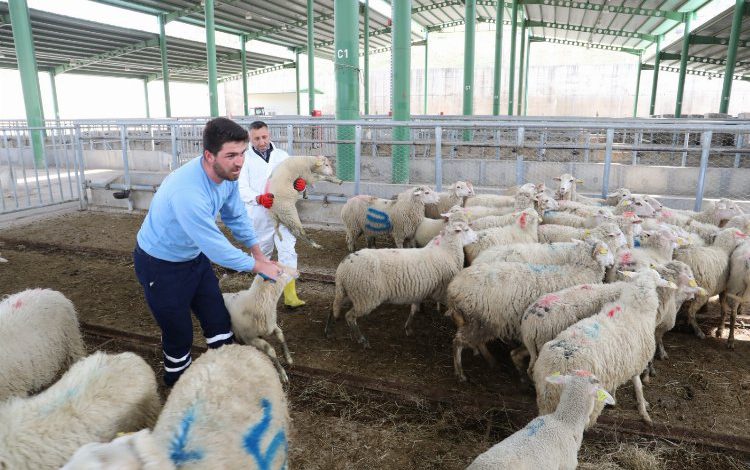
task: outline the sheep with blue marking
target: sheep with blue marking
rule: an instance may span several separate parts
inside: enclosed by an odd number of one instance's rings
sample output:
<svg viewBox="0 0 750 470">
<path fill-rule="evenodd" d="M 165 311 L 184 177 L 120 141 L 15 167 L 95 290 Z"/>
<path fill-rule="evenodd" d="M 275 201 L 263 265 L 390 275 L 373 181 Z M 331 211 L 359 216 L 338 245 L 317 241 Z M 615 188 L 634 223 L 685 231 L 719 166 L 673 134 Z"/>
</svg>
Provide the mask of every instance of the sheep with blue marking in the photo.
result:
<svg viewBox="0 0 750 470">
<path fill-rule="evenodd" d="M 341 217 L 345 226 L 347 247 L 350 252 L 355 252 L 355 241 L 360 235 L 365 234 L 368 248 L 374 247 L 375 237 L 379 235 L 391 235 L 397 248 L 403 248 L 405 241 L 409 241 L 412 247 L 414 243 L 414 236 L 418 226 L 424 218 L 425 205 L 438 203 L 438 194 L 427 186 L 418 186 L 399 193 L 395 200 L 382 199 L 373 196 L 361 195 L 350 198 L 342 208 Z"/>
<path fill-rule="evenodd" d="M 629 380 L 633 382 L 640 415 L 645 421 L 650 423 L 640 375 L 654 356 L 656 345 L 654 336 L 659 301 L 656 288 L 660 286 L 677 287 L 668 281 L 662 279 L 654 269 L 647 269 L 626 275 L 638 277 L 623 287 L 622 294 L 616 301 L 605 304 L 596 315 L 579 321 L 562 332 L 554 339 L 544 344 L 534 367 L 533 376 L 537 394 L 537 403 L 540 414 L 546 414 L 555 410 L 560 400 L 561 390 L 559 386 L 553 386 L 546 381 L 546 377 L 556 372 L 565 373 L 575 370 L 588 370 L 598 377 L 603 388 L 613 395 L 616 388 Z M 595 406 L 590 416 L 589 425 L 594 424 L 603 408 L 603 404 Z"/>
<path fill-rule="evenodd" d="M 256 470 L 285 469 L 289 467 L 288 454 L 289 421 L 287 400 L 275 369 L 265 355 L 251 346 L 229 345 L 218 349 L 209 350 L 198 358 L 175 385 L 152 431 L 147 429 L 106 443 L 91 443 L 80 448 L 66 466 L 64 470 L 170 470 L 178 468 L 201 469 L 241 469 Z"/>
<path fill-rule="evenodd" d="M 279 264 L 281 273 L 275 281 L 265 279 L 259 275 L 255 276 L 249 288 L 235 293 L 224 293 L 223 297 L 225 305 L 230 315 L 232 330 L 239 342 L 253 346 L 266 353 L 271 359 L 278 372 L 282 382 L 288 383 L 287 375 L 280 363 L 273 347 L 267 342 L 266 338 L 273 336 L 280 342 L 287 364 L 292 365 L 293 361 L 283 333 L 277 322 L 277 309 L 278 301 L 286 285 L 300 275 L 295 269 Z"/>
<path fill-rule="evenodd" d="M 438 202 L 425 205 L 425 217 L 432 219 L 443 219 L 442 214 L 454 206 L 464 207 L 468 197 L 474 196 L 474 190 L 472 184 L 462 181 L 457 181 L 449 187 L 447 191 L 437 193 L 438 195 Z"/>
<path fill-rule="evenodd" d="M 574 470 L 578 464 L 577 456 L 581 446 L 585 427 L 589 417 L 596 403 L 615 404 L 613 397 L 603 389 L 596 377 L 586 371 L 575 371 L 566 375 L 556 374 L 550 375 L 545 379 L 550 383 L 560 385 L 563 389 L 559 404 L 552 413 L 537 417 L 523 428 L 477 457 L 466 470 L 524 470 L 557 469 Z"/>
<path fill-rule="evenodd" d="M 0 401 L 13 396 L 25 396 L 51 383 L 60 373 L 85 354 L 85 349 L 79 328 L 77 313 L 72 303 L 60 292 L 48 289 L 30 289 L 6 297 L 0 304 L 0 341 L 3 357 L 0 361 Z"/>
<path fill-rule="evenodd" d="M 354 339 L 367 349 L 370 345 L 358 327 L 357 319 L 368 314 L 383 303 L 412 305 L 405 327 L 408 336 L 411 332 L 411 323 L 422 301 L 430 299 L 443 303 L 446 286 L 464 266 L 464 246 L 476 240 L 476 233 L 464 222 L 453 222 L 446 227 L 441 234 L 424 248 L 410 249 L 383 249 L 379 250 L 365 249 L 349 255 L 338 265 L 335 277 L 336 281 L 334 302 L 325 327 L 326 337 L 331 335 L 335 320 L 340 317 L 344 302 L 349 299 L 353 307 L 346 312 L 345 317 Z"/>
<path fill-rule="evenodd" d="M 148 364 L 136 354 L 128 352 L 114 355 L 98 352 L 76 362 L 54 385 L 37 395 L 28 398 L 14 397 L 0 404 L 0 469 L 35 470 L 58 469 L 68 461 L 78 448 L 87 443 L 109 441 L 122 432 L 133 432 L 154 424 L 161 406 L 154 372 Z"/>
<path fill-rule="evenodd" d="M 545 293 L 556 291 L 579 284 L 598 283 L 603 280 L 605 269 L 613 263 L 612 251 L 603 246 L 590 250 L 581 253 L 580 260 L 563 265 L 556 265 L 513 262 L 504 262 L 470 266 L 459 273 L 448 286 L 447 299 L 448 311 L 458 329 L 453 341 L 454 371 L 460 381 L 466 380 L 461 363 L 461 354 L 465 346 L 480 352 L 492 366 L 495 362 L 485 344 L 494 339 L 510 342 L 521 342 L 520 330 L 523 313 L 531 303 Z M 516 366 L 521 369 L 522 347 L 510 352 Z M 512 288 L 498 288 L 498 286 L 512 286 Z"/>
</svg>

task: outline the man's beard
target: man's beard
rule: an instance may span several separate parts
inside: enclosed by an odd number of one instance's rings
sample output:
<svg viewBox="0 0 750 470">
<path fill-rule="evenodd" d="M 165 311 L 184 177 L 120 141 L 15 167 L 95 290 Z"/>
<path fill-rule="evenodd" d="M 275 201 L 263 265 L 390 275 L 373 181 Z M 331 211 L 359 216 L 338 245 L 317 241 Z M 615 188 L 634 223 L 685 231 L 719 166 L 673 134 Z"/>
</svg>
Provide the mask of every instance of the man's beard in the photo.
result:
<svg viewBox="0 0 750 470">
<path fill-rule="evenodd" d="M 239 174 L 232 174 L 231 172 L 224 170 L 216 161 L 212 167 L 215 173 L 219 178 L 223 180 L 234 181 L 239 178 Z"/>
</svg>

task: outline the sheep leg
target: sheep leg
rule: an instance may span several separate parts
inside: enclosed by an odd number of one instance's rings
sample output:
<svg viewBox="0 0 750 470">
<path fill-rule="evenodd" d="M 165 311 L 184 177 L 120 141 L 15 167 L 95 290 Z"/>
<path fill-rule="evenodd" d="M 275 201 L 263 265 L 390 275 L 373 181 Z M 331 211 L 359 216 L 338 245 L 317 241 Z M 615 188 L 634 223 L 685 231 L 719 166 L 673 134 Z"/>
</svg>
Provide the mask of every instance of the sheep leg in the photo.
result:
<svg viewBox="0 0 750 470">
<path fill-rule="evenodd" d="M 289 381 L 287 375 L 280 363 L 277 356 L 275 351 L 269 343 L 263 339 L 259 337 L 254 338 L 249 340 L 248 344 L 260 350 L 265 353 L 269 356 L 277 371 L 280 377 L 281 382 L 288 385 Z"/>
<path fill-rule="evenodd" d="M 529 364 L 527 369 L 527 373 L 528 377 L 533 378 L 533 370 L 535 363 L 537 359 L 537 353 L 536 348 L 527 349 L 529 354 Z"/>
<path fill-rule="evenodd" d="M 735 301 L 732 303 L 732 307 L 730 320 L 729 335 L 727 342 L 727 347 L 730 349 L 734 349 L 734 333 L 738 312 L 741 308 L 741 304 L 739 301 Z"/>
<path fill-rule="evenodd" d="M 370 347 L 369 343 L 365 336 L 362 333 L 357 323 L 357 317 L 365 315 L 370 312 L 369 310 L 362 313 L 355 312 L 355 308 L 351 308 L 345 315 L 346 320 L 350 328 L 350 332 L 353 339 L 363 346 L 364 349 L 369 349 Z"/>
<path fill-rule="evenodd" d="M 281 242 L 282 240 L 283 242 L 283 238 L 279 228 L 280 227 L 280 223 L 278 219 L 275 219 L 275 225 L 274 230 L 275 234 Z"/>
<path fill-rule="evenodd" d="M 460 382 L 466 382 L 467 378 L 463 371 L 462 364 L 462 359 L 461 357 L 464 345 L 464 343 L 460 336 L 460 330 L 459 330 L 453 340 L 453 352 L 454 372 Z"/>
<path fill-rule="evenodd" d="M 648 414 L 647 409 L 650 405 L 646 401 L 644 397 L 643 390 L 643 385 L 641 381 L 640 374 L 636 374 L 631 379 L 633 384 L 636 398 L 638 405 L 639 413 L 646 423 L 653 424 L 652 420 Z"/>
<path fill-rule="evenodd" d="M 493 368 L 497 366 L 497 361 L 487 348 L 486 343 L 480 343 L 477 348 L 483 357 L 488 363 L 489 367 Z"/>
<path fill-rule="evenodd" d="M 375 248 L 375 237 L 371 236 L 367 236 L 367 248 Z"/>
<path fill-rule="evenodd" d="M 306 233 L 299 218 L 296 208 L 292 205 L 288 210 L 281 211 L 275 214 L 277 223 L 285 226 L 296 238 L 305 242 L 317 249 L 322 249 L 322 246 L 313 241 Z M 277 224 L 276 232 L 281 241 L 281 237 L 278 231 L 278 226 Z"/>
<path fill-rule="evenodd" d="M 318 176 L 318 180 L 321 181 L 325 181 L 340 185 L 344 182 L 341 180 L 334 176 L 320 175 L 322 176 Z"/>
<path fill-rule="evenodd" d="M 355 232 L 349 232 L 347 229 L 346 236 L 346 240 L 347 248 L 349 252 L 354 252 L 356 248 L 355 245 L 356 239 L 363 234 L 363 231 L 359 230 Z"/>
<path fill-rule="evenodd" d="M 705 305 L 708 301 L 708 297 L 696 297 L 696 299 L 689 305 L 688 312 L 688 324 L 692 327 L 694 331 L 696 336 L 701 339 L 705 339 L 705 335 L 701 329 L 697 322 L 696 315 L 699 309 Z"/>
<path fill-rule="evenodd" d="M 663 336 L 665 332 L 663 329 L 657 329 L 655 334 L 656 338 L 657 351 L 656 352 L 656 357 L 661 360 L 668 360 L 668 355 L 665 349 L 663 342 Z"/>
<path fill-rule="evenodd" d="M 410 313 L 405 325 L 405 332 L 406 336 L 410 336 L 414 333 L 411 327 L 415 314 L 420 311 L 420 303 L 415 303 L 411 305 Z"/>
<path fill-rule="evenodd" d="M 721 314 L 720 321 L 714 335 L 718 338 L 720 338 L 723 336 L 727 315 L 731 308 L 729 303 L 734 304 L 735 302 L 734 300 L 730 301 L 726 295 L 723 292 L 720 296 L 720 308 Z"/>
<path fill-rule="evenodd" d="M 521 376 L 522 380 L 525 380 L 524 371 L 524 363 L 526 358 L 530 356 L 530 352 L 523 345 L 519 347 L 512 350 L 510 354 L 513 362 L 516 368 Z"/>
<path fill-rule="evenodd" d="M 331 338 L 335 321 L 340 317 L 341 307 L 344 300 L 345 296 L 343 289 L 338 283 L 334 300 L 332 309 L 329 313 L 326 323 L 324 331 L 326 338 Z"/>
<path fill-rule="evenodd" d="M 283 332 L 277 324 L 273 332 L 276 338 L 281 344 L 283 351 L 284 356 L 287 364 L 292 365 L 293 361 L 287 344 Z"/>
</svg>

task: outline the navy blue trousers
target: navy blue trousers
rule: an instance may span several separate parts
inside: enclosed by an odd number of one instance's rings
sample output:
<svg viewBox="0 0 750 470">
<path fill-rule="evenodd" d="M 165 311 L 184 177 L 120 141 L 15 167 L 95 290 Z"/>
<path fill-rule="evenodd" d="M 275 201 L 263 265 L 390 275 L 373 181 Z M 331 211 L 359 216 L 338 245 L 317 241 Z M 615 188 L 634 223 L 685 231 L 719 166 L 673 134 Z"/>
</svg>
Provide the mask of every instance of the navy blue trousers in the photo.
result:
<svg viewBox="0 0 750 470">
<path fill-rule="evenodd" d="M 162 339 L 164 362 L 164 383 L 171 387 L 192 361 L 191 350 L 193 339 L 192 310 L 198 319 L 209 347 L 216 348 L 233 342 L 230 317 L 218 285 L 218 281 L 206 256 L 202 253 L 195 259 L 184 262 L 169 262 L 151 256 L 136 245 L 133 255 L 136 275 L 143 288 L 146 301 L 162 333 Z"/>
</svg>

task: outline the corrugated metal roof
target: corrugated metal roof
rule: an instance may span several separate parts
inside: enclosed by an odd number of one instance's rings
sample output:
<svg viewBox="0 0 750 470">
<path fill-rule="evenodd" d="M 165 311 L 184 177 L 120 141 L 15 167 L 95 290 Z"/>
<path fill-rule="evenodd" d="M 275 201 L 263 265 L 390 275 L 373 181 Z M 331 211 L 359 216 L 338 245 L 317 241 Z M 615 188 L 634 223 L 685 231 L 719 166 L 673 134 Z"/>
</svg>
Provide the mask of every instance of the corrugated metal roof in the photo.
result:
<svg viewBox="0 0 750 470">
<path fill-rule="evenodd" d="M 30 9 L 30 14 L 37 64 L 40 71 L 52 71 L 56 69 L 61 73 L 73 73 L 133 78 L 161 78 L 161 63 L 158 34 L 123 28 L 42 11 Z M 167 44 L 170 75 L 170 80 L 200 82 L 207 82 L 206 46 L 202 43 L 167 36 Z M 218 75 L 222 77 L 241 73 L 240 53 L 239 49 L 217 46 Z M 17 64 L 12 29 L 8 21 L 0 30 L 0 68 L 17 68 Z M 284 63 L 285 59 L 263 54 L 247 53 L 248 70 L 252 71 Z M 7 20 L 8 5 L 0 2 L 0 16 Z"/>
</svg>

